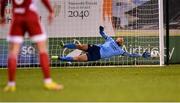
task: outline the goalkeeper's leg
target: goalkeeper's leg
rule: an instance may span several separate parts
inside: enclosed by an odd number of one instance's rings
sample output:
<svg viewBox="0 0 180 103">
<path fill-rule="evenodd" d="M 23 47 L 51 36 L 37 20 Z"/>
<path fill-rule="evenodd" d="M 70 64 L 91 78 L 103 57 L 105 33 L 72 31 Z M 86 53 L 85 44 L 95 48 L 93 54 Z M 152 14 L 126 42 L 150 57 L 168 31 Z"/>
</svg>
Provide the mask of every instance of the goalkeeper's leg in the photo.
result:
<svg viewBox="0 0 180 103">
<path fill-rule="evenodd" d="M 88 45 L 86 44 L 73 44 L 75 43 L 64 44 L 61 40 L 60 46 L 63 48 L 73 49 L 77 49 L 85 51 L 87 51 L 88 47 Z"/>
<path fill-rule="evenodd" d="M 87 62 L 88 60 L 88 58 L 86 54 L 82 54 L 82 55 L 74 57 L 67 56 L 63 57 L 58 57 L 59 60 L 63 61 L 76 62 Z"/>
<path fill-rule="evenodd" d="M 54 60 L 67 61 L 71 62 L 75 61 L 74 57 L 68 56 L 51 56 L 51 59 Z"/>
<path fill-rule="evenodd" d="M 62 61 L 73 62 L 87 62 L 88 60 L 87 54 L 82 54 L 82 55 L 74 57 L 68 56 L 60 57 L 62 56 L 51 56 L 51 59 L 54 59 Z"/>
</svg>

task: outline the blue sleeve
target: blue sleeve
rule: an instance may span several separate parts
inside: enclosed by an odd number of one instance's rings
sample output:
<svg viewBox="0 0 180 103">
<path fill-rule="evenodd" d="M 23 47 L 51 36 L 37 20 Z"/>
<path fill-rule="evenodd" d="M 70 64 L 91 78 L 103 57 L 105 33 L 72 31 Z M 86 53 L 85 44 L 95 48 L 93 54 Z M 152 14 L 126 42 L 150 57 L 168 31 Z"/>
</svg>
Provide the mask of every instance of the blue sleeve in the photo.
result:
<svg viewBox="0 0 180 103">
<path fill-rule="evenodd" d="M 127 52 L 125 52 L 124 51 L 123 56 L 134 57 L 142 57 L 142 55 L 141 54 L 133 53 L 131 54 Z"/>
<path fill-rule="evenodd" d="M 109 35 L 108 37 L 103 31 L 100 31 L 100 35 L 105 39 L 108 39 Z"/>
</svg>

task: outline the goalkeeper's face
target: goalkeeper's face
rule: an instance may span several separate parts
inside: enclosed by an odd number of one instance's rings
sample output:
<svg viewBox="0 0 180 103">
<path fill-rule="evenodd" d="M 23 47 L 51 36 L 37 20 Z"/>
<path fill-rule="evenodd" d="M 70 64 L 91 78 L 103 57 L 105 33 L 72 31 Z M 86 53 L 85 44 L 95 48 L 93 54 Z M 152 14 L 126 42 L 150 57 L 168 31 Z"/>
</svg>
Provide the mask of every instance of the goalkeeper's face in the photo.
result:
<svg viewBox="0 0 180 103">
<path fill-rule="evenodd" d="M 122 37 L 118 37 L 116 40 L 117 43 L 122 46 L 124 43 L 124 39 Z"/>
</svg>

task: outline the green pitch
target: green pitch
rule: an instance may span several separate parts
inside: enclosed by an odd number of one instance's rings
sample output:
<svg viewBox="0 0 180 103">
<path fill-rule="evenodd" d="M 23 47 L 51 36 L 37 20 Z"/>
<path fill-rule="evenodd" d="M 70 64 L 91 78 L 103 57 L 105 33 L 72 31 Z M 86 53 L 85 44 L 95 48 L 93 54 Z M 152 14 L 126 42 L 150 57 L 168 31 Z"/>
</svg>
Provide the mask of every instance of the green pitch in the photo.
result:
<svg viewBox="0 0 180 103">
<path fill-rule="evenodd" d="M 42 75 L 40 69 L 29 69 L 23 70 L 21 69 L 17 70 L 17 91 L 14 93 L 4 93 L 3 88 L 6 84 L 7 80 L 6 69 L 0 70 L 0 102 L 4 102 L 4 101 L 8 102 L 13 101 L 20 102 L 18 101 L 26 102 L 24 101 L 33 102 L 33 101 L 40 102 L 45 102 L 43 101 L 50 102 L 58 102 L 62 101 L 75 102 L 106 102 L 130 102 L 134 101 L 138 102 L 143 101 L 159 102 L 180 101 L 180 65 L 173 65 L 175 66 L 157 67 L 119 67 L 109 68 L 111 67 L 97 68 L 92 67 L 90 68 L 60 68 L 52 69 L 52 77 L 58 82 L 64 84 L 65 88 L 61 91 L 48 91 L 43 88 Z"/>
</svg>

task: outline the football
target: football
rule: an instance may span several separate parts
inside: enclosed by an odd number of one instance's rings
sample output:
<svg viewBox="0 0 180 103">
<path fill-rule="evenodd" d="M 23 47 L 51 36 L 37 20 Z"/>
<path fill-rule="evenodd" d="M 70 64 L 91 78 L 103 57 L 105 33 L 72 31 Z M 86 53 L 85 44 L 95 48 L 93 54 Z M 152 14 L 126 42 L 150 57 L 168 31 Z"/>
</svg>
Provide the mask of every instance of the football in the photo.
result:
<svg viewBox="0 0 180 103">
<path fill-rule="evenodd" d="M 155 50 L 152 50 L 151 53 L 151 57 L 154 58 L 159 57 L 159 51 Z"/>
</svg>

